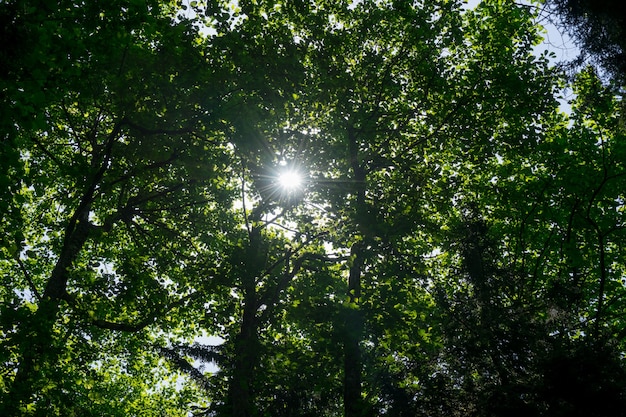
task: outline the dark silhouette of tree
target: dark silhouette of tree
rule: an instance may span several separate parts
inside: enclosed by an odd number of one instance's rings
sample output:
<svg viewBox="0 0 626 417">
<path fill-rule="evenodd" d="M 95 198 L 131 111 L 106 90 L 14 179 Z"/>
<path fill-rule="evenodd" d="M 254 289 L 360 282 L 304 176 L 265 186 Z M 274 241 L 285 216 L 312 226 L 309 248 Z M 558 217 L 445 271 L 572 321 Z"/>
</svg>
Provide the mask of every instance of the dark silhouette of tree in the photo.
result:
<svg viewBox="0 0 626 417">
<path fill-rule="evenodd" d="M 619 83 L 623 83 L 626 79 L 626 6 L 623 2 L 616 0 L 546 0 L 547 12 L 558 15 L 551 19 L 563 30 L 571 35 L 581 50 L 581 54 L 578 59 L 579 65 L 588 62 L 597 64 Z"/>
</svg>

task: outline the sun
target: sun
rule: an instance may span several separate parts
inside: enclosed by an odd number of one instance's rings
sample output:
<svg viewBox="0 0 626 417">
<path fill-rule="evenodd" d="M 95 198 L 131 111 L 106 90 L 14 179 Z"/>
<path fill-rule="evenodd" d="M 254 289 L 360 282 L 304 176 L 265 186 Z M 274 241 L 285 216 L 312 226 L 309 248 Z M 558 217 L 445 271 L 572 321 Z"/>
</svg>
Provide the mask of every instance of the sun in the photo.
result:
<svg viewBox="0 0 626 417">
<path fill-rule="evenodd" d="M 288 170 L 281 172 L 278 176 L 278 183 L 284 191 L 293 191 L 298 189 L 302 187 L 303 183 L 303 179 L 302 175 L 298 172 L 294 170 Z"/>
</svg>

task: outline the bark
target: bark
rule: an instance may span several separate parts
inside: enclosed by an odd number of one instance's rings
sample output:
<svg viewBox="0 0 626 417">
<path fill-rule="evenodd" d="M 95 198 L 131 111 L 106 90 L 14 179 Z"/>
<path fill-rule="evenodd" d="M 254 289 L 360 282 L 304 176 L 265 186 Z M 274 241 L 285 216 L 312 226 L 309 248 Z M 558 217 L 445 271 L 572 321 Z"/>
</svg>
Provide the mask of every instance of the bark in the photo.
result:
<svg viewBox="0 0 626 417">
<path fill-rule="evenodd" d="M 363 329 L 363 319 L 359 307 L 361 291 L 361 278 L 364 266 L 364 248 L 360 242 L 355 242 L 351 248 L 351 262 L 348 283 L 348 297 L 350 304 L 349 308 L 345 311 L 343 342 L 344 358 L 344 391 L 343 396 L 345 417 L 360 417 L 364 415 L 365 408 L 362 396 L 362 363 L 360 345 Z M 365 190 L 366 170 L 361 166 L 358 156 L 358 144 L 356 134 L 353 128 L 348 128 L 348 154 L 354 179 L 356 200 L 355 205 L 355 227 L 364 235 L 368 225 L 362 223 L 366 217 Z"/>
<path fill-rule="evenodd" d="M 343 345 L 344 353 L 344 391 L 343 395 L 344 405 L 344 413 L 345 417 L 355 417 L 363 415 L 363 400 L 361 395 L 362 387 L 362 363 L 360 345 L 363 329 L 363 318 L 358 306 L 360 294 L 360 281 L 363 265 L 363 257 L 362 250 L 359 244 L 354 244 L 351 249 L 352 264 L 350 270 L 348 286 L 350 306 L 345 312 L 344 331 L 344 341 Z"/>
<path fill-rule="evenodd" d="M 57 356 L 54 347 L 54 327 L 63 301 L 68 301 L 67 287 L 68 269 L 79 253 L 89 236 L 90 226 L 86 219 L 88 210 L 83 213 L 77 213 L 69 223 L 66 229 L 66 236 L 61 254 L 46 286 L 37 310 L 27 322 L 21 323 L 20 336 L 20 347 L 22 352 L 15 377 L 12 383 L 5 403 L 0 410 L 2 415 L 10 416 L 19 414 L 19 410 L 22 405 L 28 403 L 38 390 L 40 384 L 45 383 L 39 374 L 43 366 L 54 364 Z"/>
<path fill-rule="evenodd" d="M 256 286 L 257 277 L 264 269 L 265 254 L 260 229 L 252 228 L 249 235 L 250 241 L 245 256 L 242 280 L 242 288 L 244 295 L 243 317 L 240 331 L 234 342 L 235 356 L 233 371 L 229 385 L 228 398 L 233 417 L 250 417 L 255 415 L 255 401 L 253 389 L 254 372 L 258 364 L 259 357 L 258 322 L 257 312 L 258 308 L 258 296 Z"/>
<path fill-rule="evenodd" d="M 254 415 L 254 402 L 253 383 L 254 373 L 258 360 L 258 338 L 256 314 L 256 308 L 252 308 L 250 304 L 246 303 L 240 332 L 235 342 L 235 360 L 233 373 L 229 389 L 230 404 L 232 405 L 232 417 L 250 417 Z"/>
</svg>

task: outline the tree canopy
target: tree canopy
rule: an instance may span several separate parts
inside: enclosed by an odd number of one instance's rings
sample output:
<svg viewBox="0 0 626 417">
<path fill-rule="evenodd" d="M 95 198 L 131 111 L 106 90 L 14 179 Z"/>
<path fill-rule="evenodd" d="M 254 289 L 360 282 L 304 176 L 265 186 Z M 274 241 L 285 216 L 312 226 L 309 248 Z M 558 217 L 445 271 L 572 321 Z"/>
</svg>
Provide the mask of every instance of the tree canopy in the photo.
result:
<svg viewBox="0 0 626 417">
<path fill-rule="evenodd" d="M 626 137 L 622 98 L 604 85 L 592 66 L 581 70 L 572 83 L 537 50 L 542 35 L 534 7 L 514 2 L 483 0 L 472 8 L 460 0 L 400 1 L 280 1 L 276 0 L 200 1 L 118 0 L 105 3 L 11 0 L 0 3 L 2 31 L 0 142 L 0 414 L 10 416 L 346 416 L 619 416 L 626 413 L 626 272 L 625 243 Z M 557 98 L 565 86 L 575 91 L 570 115 L 559 110 Z M 282 181 L 287 172 L 300 178 L 294 185 Z"/>
<path fill-rule="evenodd" d="M 590 61 L 599 65 L 618 86 L 622 87 L 626 78 L 626 21 L 626 9 L 622 2 L 611 0 L 544 0 L 549 14 L 556 14 L 549 19 L 563 30 L 572 35 L 581 52 L 575 61 L 580 65 Z"/>
</svg>

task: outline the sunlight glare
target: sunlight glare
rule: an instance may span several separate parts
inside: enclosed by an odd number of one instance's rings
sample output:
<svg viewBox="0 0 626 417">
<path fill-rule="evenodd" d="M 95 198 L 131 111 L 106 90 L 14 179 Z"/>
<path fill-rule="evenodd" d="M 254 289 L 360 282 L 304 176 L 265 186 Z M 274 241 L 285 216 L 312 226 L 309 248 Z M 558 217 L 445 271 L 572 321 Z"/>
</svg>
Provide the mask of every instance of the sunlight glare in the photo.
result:
<svg viewBox="0 0 626 417">
<path fill-rule="evenodd" d="M 298 172 L 291 170 L 281 173 L 278 177 L 278 182 L 284 190 L 293 190 L 297 189 L 301 187 L 303 182 L 302 176 Z"/>
</svg>

